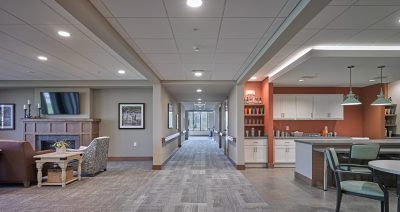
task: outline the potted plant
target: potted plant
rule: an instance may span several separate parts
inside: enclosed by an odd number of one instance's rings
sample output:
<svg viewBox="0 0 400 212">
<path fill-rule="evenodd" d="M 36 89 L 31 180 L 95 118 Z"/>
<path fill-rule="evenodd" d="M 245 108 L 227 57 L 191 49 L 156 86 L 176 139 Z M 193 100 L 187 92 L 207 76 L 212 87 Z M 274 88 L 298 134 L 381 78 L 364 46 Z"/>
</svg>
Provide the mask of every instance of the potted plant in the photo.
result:
<svg viewBox="0 0 400 212">
<path fill-rule="evenodd" d="M 55 142 L 52 146 L 56 149 L 56 153 L 62 154 L 66 153 L 66 149 L 69 147 L 69 143 L 66 141 L 63 140 Z"/>
</svg>

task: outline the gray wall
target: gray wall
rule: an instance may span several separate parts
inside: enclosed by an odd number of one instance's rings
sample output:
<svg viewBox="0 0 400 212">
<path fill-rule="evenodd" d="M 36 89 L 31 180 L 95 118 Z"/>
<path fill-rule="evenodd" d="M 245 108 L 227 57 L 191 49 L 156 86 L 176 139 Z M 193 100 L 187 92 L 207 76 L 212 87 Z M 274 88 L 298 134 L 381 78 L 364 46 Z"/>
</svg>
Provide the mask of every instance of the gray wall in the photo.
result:
<svg viewBox="0 0 400 212">
<path fill-rule="evenodd" d="M 24 104 L 27 104 L 27 100 L 30 99 L 33 104 L 34 96 L 34 89 L 32 88 L 17 88 L 15 89 L 0 89 L 0 103 L 13 103 L 15 104 L 16 116 L 15 115 L 16 129 L 14 130 L 0 130 L 0 139 L 5 139 L 22 140 L 23 138 L 23 124 L 21 120 L 24 116 L 24 112 L 23 107 Z"/>
<path fill-rule="evenodd" d="M 153 120 L 152 111 L 153 106 L 152 103 L 152 88 L 117 88 L 113 89 L 98 89 L 92 91 L 93 103 L 93 113 L 95 118 L 101 118 L 100 129 L 100 136 L 111 136 L 110 142 L 109 157 L 152 157 L 152 118 Z M 145 129 L 118 129 L 118 103 L 145 103 Z M 134 147 L 134 142 L 136 142 L 136 147 Z"/>
</svg>

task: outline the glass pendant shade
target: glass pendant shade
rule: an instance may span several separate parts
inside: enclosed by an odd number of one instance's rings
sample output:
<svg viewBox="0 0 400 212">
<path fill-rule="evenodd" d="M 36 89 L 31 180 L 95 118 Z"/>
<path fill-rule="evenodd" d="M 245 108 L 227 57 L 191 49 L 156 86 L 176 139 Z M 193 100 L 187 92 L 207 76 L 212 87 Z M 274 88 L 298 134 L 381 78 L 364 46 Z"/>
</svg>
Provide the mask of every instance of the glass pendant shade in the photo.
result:
<svg viewBox="0 0 400 212">
<path fill-rule="evenodd" d="M 363 104 L 354 96 L 356 95 L 351 92 L 353 91 L 350 91 L 349 94 L 346 95 L 346 98 L 341 105 L 345 106 L 348 105 L 359 105 Z"/>
<path fill-rule="evenodd" d="M 349 94 L 346 95 L 346 99 L 343 101 L 341 105 L 345 106 L 358 105 L 362 104 L 356 97 L 354 93 L 353 95 L 352 88 L 352 78 L 351 71 L 352 71 L 351 69 L 355 67 L 353 66 L 349 66 L 346 68 L 349 68 L 350 78 L 350 89 Z"/>
<path fill-rule="evenodd" d="M 370 105 L 374 106 L 383 106 L 392 105 L 391 101 L 385 98 L 385 96 L 383 90 L 383 68 L 385 68 L 385 66 L 378 66 L 379 69 L 380 67 L 381 75 L 381 87 L 379 95 L 377 95 L 377 99 Z"/>
<path fill-rule="evenodd" d="M 383 91 L 383 90 L 381 87 L 380 94 L 376 96 L 379 97 L 370 105 L 375 106 L 383 106 L 392 105 L 392 102 L 389 100 L 385 98 Z"/>
</svg>

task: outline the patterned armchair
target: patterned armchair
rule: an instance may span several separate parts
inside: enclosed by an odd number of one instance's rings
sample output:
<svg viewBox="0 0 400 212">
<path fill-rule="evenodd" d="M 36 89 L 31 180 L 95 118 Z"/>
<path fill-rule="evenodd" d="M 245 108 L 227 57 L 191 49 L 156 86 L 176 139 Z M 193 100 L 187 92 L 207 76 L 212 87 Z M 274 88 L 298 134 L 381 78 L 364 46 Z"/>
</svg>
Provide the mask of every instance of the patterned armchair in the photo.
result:
<svg viewBox="0 0 400 212">
<path fill-rule="evenodd" d="M 96 138 L 86 147 L 81 146 L 79 149 L 68 149 L 68 151 L 78 151 L 83 152 L 82 169 L 82 174 L 92 176 L 101 171 L 106 171 L 107 165 L 107 158 L 108 154 L 109 142 L 110 137 L 99 137 L 97 138 Z M 77 167 L 77 163 L 74 163 L 73 167 Z"/>
</svg>

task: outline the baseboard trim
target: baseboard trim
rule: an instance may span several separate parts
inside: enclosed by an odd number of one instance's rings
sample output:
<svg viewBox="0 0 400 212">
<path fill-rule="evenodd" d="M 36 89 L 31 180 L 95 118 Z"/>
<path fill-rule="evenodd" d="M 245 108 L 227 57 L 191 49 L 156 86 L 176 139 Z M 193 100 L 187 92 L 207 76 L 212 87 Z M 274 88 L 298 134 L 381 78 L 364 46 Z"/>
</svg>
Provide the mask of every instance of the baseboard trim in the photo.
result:
<svg viewBox="0 0 400 212">
<path fill-rule="evenodd" d="M 237 170 L 245 170 L 245 165 L 237 165 L 235 161 L 233 161 L 230 157 L 226 156 L 231 163 L 232 163 L 234 167 L 236 167 Z"/>
<path fill-rule="evenodd" d="M 152 170 L 161 170 L 162 168 L 162 166 L 160 165 L 152 165 Z"/>
<path fill-rule="evenodd" d="M 108 157 L 108 161 L 152 161 L 153 159 L 153 157 Z"/>
<path fill-rule="evenodd" d="M 274 168 L 275 167 L 274 163 L 268 163 L 268 168 Z"/>
<path fill-rule="evenodd" d="M 162 170 L 162 167 L 174 156 L 179 149 L 178 147 L 177 149 L 175 149 L 173 153 L 164 161 L 162 165 L 153 165 L 152 168 L 154 170 Z"/>
<path fill-rule="evenodd" d="M 294 175 L 295 180 L 305 183 L 309 185 L 312 185 L 312 180 L 309 178 L 297 172 L 295 172 Z"/>
</svg>

